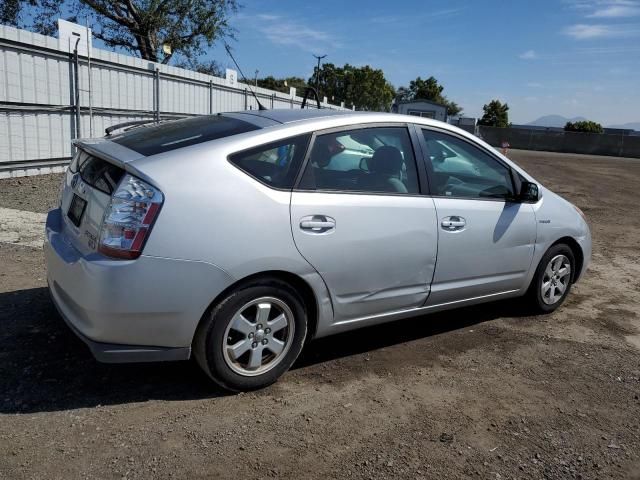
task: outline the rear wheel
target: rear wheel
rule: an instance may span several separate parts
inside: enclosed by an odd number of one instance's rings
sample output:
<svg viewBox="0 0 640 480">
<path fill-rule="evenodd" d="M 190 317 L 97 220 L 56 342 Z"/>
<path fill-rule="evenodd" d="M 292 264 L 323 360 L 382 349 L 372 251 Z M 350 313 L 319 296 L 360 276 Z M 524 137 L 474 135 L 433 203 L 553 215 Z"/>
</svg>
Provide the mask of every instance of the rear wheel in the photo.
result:
<svg viewBox="0 0 640 480">
<path fill-rule="evenodd" d="M 307 331 L 307 318 L 304 304 L 296 292 L 287 284 L 278 280 L 266 280 L 247 285 L 228 295 L 207 315 L 198 329 L 194 342 L 194 354 L 199 364 L 208 375 L 223 388 L 233 391 L 243 391 L 261 388 L 274 382 L 291 367 L 301 351 Z"/>
<path fill-rule="evenodd" d="M 563 303 L 571 288 L 575 265 L 575 260 L 571 248 L 564 244 L 558 244 L 551 247 L 544 255 L 539 264 L 528 293 L 531 301 L 532 307 L 537 311 L 543 313 L 548 313 L 553 311 Z"/>
</svg>

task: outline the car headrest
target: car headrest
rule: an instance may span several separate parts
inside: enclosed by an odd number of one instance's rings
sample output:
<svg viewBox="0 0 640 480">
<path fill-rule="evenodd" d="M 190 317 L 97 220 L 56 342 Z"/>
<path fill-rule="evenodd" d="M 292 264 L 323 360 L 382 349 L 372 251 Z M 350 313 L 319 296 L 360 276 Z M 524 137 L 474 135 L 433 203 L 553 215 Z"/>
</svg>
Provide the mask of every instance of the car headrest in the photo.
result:
<svg viewBox="0 0 640 480">
<path fill-rule="evenodd" d="M 372 157 L 368 160 L 368 165 L 371 172 L 391 174 L 396 174 L 401 171 L 403 160 L 402 154 L 396 147 L 390 146 L 382 146 L 375 151 Z"/>
<path fill-rule="evenodd" d="M 326 142 L 317 141 L 319 142 L 313 147 L 311 158 L 311 162 L 316 164 L 318 167 L 323 168 L 327 166 L 330 162 L 332 157 L 329 146 Z"/>
</svg>

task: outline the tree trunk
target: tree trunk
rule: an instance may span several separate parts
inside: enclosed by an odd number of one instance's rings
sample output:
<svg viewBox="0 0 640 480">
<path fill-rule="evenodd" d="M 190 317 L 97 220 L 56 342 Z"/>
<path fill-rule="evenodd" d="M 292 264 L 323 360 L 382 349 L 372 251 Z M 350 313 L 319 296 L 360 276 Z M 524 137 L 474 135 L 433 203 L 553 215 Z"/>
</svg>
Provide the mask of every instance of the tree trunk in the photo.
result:
<svg viewBox="0 0 640 480">
<path fill-rule="evenodd" d="M 158 62 L 157 51 L 153 48 L 150 36 L 146 35 L 137 34 L 134 36 L 136 41 L 138 50 L 140 53 L 141 58 L 154 62 Z"/>
</svg>

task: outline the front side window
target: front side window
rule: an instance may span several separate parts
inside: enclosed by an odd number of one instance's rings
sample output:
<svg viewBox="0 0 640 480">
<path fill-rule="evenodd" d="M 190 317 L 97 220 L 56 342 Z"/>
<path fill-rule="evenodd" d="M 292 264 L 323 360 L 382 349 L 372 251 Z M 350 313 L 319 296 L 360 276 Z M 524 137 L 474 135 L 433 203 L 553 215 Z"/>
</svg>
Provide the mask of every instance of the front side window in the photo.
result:
<svg viewBox="0 0 640 480">
<path fill-rule="evenodd" d="M 229 157 L 229 161 L 239 168 L 260 181 L 274 188 L 288 189 L 292 187 L 304 156 L 309 139 L 308 135 L 299 136 L 271 143 L 233 154 Z"/>
<path fill-rule="evenodd" d="M 426 145 L 426 160 L 430 167 L 430 183 L 432 195 L 440 196 L 507 199 L 514 197 L 514 190 L 510 170 L 490 155 L 479 148 L 454 136 L 432 130 L 422 129 Z"/>
<path fill-rule="evenodd" d="M 378 193 L 411 194 L 419 193 L 416 165 L 408 130 L 404 127 L 375 127 L 331 133 L 317 136 L 311 151 L 304 175 L 300 183 L 300 188 L 305 190 L 350 191 Z"/>
</svg>

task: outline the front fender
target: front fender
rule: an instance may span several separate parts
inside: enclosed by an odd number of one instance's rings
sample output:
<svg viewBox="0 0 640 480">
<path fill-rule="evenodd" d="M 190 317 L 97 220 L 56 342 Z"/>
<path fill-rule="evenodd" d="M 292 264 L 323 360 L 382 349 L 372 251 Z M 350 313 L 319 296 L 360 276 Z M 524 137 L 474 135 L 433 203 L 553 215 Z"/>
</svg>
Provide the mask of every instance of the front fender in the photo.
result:
<svg viewBox="0 0 640 480">
<path fill-rule="evenodd" d="M 536 222 L 536 242 L 533 260 L 526 285 L 530 284 L 540 261 L 548 249 L 553 245 L 564 238 L 570 238 L 580 247 L 582 256 L 582 265 L 575 278 L 574 282 L 581 278 L 590 263 L 592 249 L 591 234 L 588 224 L 573 204 L 546 188 L 541 187 L 541 200 L 533 205 Z"/>
</svg>

